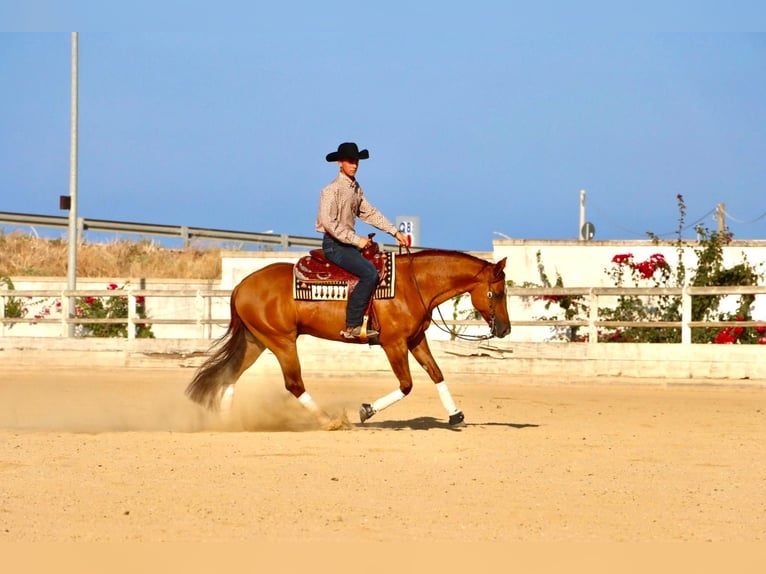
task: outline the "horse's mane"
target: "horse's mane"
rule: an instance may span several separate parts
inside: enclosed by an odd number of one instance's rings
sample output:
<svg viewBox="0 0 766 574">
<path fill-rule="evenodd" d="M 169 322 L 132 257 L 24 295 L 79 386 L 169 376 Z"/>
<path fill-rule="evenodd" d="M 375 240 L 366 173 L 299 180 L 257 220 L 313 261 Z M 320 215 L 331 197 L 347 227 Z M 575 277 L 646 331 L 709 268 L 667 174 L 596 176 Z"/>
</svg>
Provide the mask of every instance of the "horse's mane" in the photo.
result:
<svg viewBox="0 0 766 574">
<path fill-rule="evenodd" d="M 424 249 L 410 254 L 412 257 L 417 258 L 440 256 L 462 258 L 473 261 L 481 262 L 486 264 L 490 263 L 483 259 L 468 253 L 462 251 L 441 249 Z"/>
</svg>

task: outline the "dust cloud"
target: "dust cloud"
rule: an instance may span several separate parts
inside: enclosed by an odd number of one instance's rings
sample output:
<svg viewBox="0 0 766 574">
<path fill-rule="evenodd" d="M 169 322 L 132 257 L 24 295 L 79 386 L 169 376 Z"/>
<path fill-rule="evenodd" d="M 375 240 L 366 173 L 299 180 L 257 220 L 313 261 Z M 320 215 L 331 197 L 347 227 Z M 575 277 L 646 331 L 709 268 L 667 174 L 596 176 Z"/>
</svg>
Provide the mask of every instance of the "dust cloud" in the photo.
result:
<svg viewBox="0 0 766 574">
<path fill-rule="evenodd" d="M 244 378 L 237 384 L 233 406 L 228 414 L 210 412 L 189 400 L 183 392 L 193 374 L 193 370 L 165 369 L 144 370 L 137 379 L 135 370 L 84 368 L 80 371 L 71 368 L 31 369 L 12 367 L 0 374 L 0 427 L 5 430 L 89 433 L 130 432 L 226 432 L 257 431 L 299 431 L 320 429 L 320 424 L 282 387 L 281 376 L 258 381 Z M 343 405 L 323 405 L 334 420 L 333 428 L 349 428 Z"/>
</svg>

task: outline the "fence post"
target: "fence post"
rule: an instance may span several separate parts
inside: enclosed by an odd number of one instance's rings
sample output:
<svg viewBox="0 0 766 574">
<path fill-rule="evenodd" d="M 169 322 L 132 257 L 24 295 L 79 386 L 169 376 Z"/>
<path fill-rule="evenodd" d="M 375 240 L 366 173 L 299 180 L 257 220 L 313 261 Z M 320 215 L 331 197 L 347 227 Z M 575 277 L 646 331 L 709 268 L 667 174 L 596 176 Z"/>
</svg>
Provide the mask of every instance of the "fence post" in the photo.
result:
<svg viewBox="0 0 766 574">
<path fill-rule="evenodd" d="M 204 333 L 205 327 L 203 321 L 205 312 L 204 311 L 204 298 L 200 289 L 196 289 L 195 304 L 196 310 L 197 322 L 200 332 L 200 336 L 204 339 Z"/>
<path fill-rule="evenodd" d="M 133 292 L 133 286 L 129 284 L 126 288 L 127 294 L 127 339 L 135 339 L 136 323 L 136 298 Z"/>
<path fill-rule="evenodd" d="M 692 338 L 691 328 L 688 323 L 692 320 L 692 298 L 688 291 L 688 285 L 684 285 L 682 289 L 682 321 L 681 344 L 691 344 Z"/>
<path fill-rule="evenodd" d="M 598 330 L 595 323 L 598 319 L 598 297 L 595 292 L 593 287 L 591 287 L 588 294 L 589 302 L 588 334 L 588 340 L 591 345 L 594 345 L 598 343 Z"/>
<path fill-rule="evenodd" d="M 5 322 L 2 320 L 5 318 L 6 294 L 0 294 L 0 337 L 5 336 Z"/>
<path fill-rule="evenodd" d="M 64 295 L 64 291 L 61 292 L 62 312 L 61 314 L 62 318 L 62 337 L 70 337 L 68 319 L 75 316 L 75 310 L 71 309 L 73 301 L 75 301 L 74 297 L 68 297 Z"/>
<path fill-rule="evenodd" d="M 204 318 L 208 321 L 205 325 L 204 334 L 204 338 L 208 339 L 212 339 L 212 323 L 209 321 L 212 321 L 212 297 L 210 296 L 204 298 L 204 302 L 205 310 Z"/>
</svg>

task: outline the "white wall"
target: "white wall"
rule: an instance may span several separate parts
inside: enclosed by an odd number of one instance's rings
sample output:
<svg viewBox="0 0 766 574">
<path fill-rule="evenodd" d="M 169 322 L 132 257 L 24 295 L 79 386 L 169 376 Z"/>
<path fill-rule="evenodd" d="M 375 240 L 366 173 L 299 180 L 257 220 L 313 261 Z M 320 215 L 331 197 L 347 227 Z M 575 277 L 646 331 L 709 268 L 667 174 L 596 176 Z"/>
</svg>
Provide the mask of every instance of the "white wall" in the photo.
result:
<svg viewBox="0 0 766 574">
<path fill-rule="evenodd" d="M 673 268 L 677 268 L 678 260 L 675 244 L 663 243 L 656 245 L 649 241 L 542 241 L 511 240 L 493 240 L 495 261 L 507 256 L 506 276 L 519 285 L 526 282 L 541 284 L 536 261 L 536 252 L 540 252 L 543 263 L 551 283 L 555 283 L 556 272 L 560 273 L 566 287 L 614 287 L 604 269 L 611 267 L 611 259 L 618 254 L 632 253 L 636 262 L 643 261 L 653 254 L 661 253 Z M 760 271 L 766 271 L 766 241 L 734 241 L 724 249 L 724 265 L 729 266 L 741 262 L 743 252 L 751 264 L 762 266 Z M 688 270 L 696 266 L 696 255 L 690 246 L 685 251 L 683 260 Z"/>
<path fill-rule="evenodd" d="M 546 273 L 551 284 L 555 285 L 558 272 L 562 278 L 564 287 L 615 287 L 615 283 L 605 270 L 613 267 L 612 259 L 615 255 L 631 253 L 634 261 L 638 263 L 657 253 L 661 253 L 672 268 L 677 269 L 679 259 L 676 246 L 671 242 L 655 244 L 651 241 L 593 241 L 559 240 L 553 241 L 506 239 L 493 240 L 495 261 L 507 256 L 506 277 L 518 286 L 528 283 L 542 285 L 536 258 L 538 250 Z M 723 249 L 724 266 L 732 266 L 743 261 L 743 256 L 761 272 L 766 272 L 766 241 L 733 241 Z M 511 318 L 552 316 L 557 308 L 554 304 L 546 311 L 543 302 L 512 298 L 509 304 Z M 511 341 L 545 341 L 556 337 L 556 330 L 548 327 L 516 327 L 512 333 Z M 751 311 L 755 320 L 766 320 L 766 296 L 758 295 Z M 684 250 L 682 259 L 687 270 L 687 282 L 691 277 L 691 272 L 696 266 L 696 256 L 692 245 Z M 730 297 L 722 302 L 721 311 L 732 310 L 738 298 Z M 637 286 L 655 286 L 652 281 L 642 281 Z M 631 282 L 623 286 L 634 286 Z"/>
</svg>

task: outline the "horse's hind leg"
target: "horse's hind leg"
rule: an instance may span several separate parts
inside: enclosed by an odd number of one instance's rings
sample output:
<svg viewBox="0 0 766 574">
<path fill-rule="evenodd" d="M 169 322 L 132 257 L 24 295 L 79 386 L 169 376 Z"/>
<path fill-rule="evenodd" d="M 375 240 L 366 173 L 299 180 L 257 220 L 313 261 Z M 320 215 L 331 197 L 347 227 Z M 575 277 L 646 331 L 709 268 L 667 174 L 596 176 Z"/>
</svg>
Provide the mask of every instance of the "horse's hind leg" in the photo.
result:
<svg viewBox="0 0 766 574">
<path fill-rule="evenodd" d="M 230 384 L 223 385 L 220 402 L 220 411 L 224 416 L 228 415 L 231 411 L 234 395 L 234 388 L 236 383 L 244 372 L 256 361 L 265 349 L 265 346 L 254 336 L 248 331 L 245 336 L 246 345 L 243 357 L 240 365 L 237 370 L 233 373 Z"/>
<path fill-rule="evenodd" d="M 331 417 L 322 409 L 318 405 L 306 390 L 302 379 L 300 362 L 298 357 L 296 341 L 292 340 L 278 343 L 273 341 L 270 348 L 275 355 L 280 365 L 283 374 L 285 387 L 306 409 L 314 415 L 322 426 L 326 428 L 331 428 L 333 422 Z"/>
<path fill-rule="evenodd" d="M 464 415 L 460 409 L 458 409 L 444 380 L 444 377 L 432 354 L 424 335 L 420 340 L 410 346 L 410 350 L 415 358 L 428 374 L 435 384 L 441 401 L 448 414 L 450 425 L 462 425 L 464 420 Z"/>
</svg>

